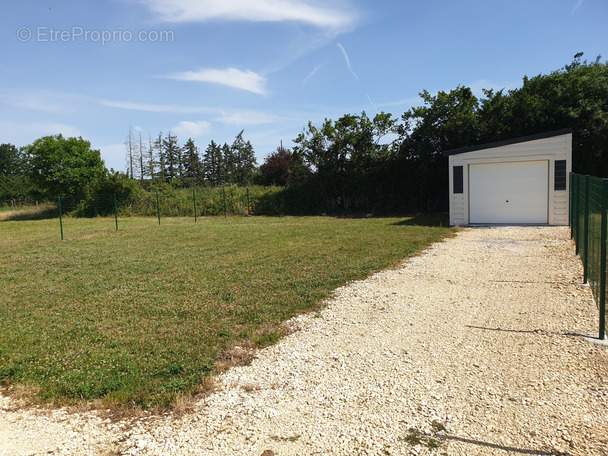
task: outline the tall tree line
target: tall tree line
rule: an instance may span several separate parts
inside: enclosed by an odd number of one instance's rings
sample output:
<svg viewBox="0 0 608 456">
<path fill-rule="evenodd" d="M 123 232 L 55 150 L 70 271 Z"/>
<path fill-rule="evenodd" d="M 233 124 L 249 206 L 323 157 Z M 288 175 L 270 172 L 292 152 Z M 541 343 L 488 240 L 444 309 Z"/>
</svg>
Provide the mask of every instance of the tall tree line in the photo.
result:
<svg viewBox="0 0 608 456">
<path fill-rule="evenodd" d="M 243 185 L 252 182 L 256 174 L 257 164 L 253 147 L 250 141 L 244 139 L 242 130 L 237 136 L 231 145 L 225 143 L 221 146 L 212 140 L 202 155 L 193 138 L 189 138 L 183 146 L 179 146 L 178 137 L 170 131 L 164 135 L 161 131 L 154 140 L 150 137 L 145 144 L 140 133 L 138 139 L 129 128 L 126 144 L 127 173 L 133 178 L 143 181 L 157 180 L 173 182 L 179 186 L 189 186 L 206 185 L 217 186 L 228 183 Z"/>
</svg>

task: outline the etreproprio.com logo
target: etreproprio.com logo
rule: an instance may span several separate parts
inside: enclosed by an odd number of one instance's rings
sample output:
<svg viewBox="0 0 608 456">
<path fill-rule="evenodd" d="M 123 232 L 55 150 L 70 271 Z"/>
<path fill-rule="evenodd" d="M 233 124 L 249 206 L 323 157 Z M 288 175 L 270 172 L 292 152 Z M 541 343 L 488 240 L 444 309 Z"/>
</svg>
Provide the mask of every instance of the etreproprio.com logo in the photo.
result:
<svg viewBox="0 0 608 456">
<path fill-rule="evenodd" d="M 175 38 L 174 32 L 170 30 L 142 30 L 135 32 L 128 30 L 124 30 L 120 27 L 114 30 L 92 30 L 77 26 L 66 29 L 56 29 L 52 27 L 40 26 L 33 28 L 24 26 L 17 29 L 16 35 L 18 40 L 22 42 L 28 42 L 73 43 L 77 42 L 92 43 L 103 45 L 110 43 L 153 42 L 173 42 Z"/>
</svg>

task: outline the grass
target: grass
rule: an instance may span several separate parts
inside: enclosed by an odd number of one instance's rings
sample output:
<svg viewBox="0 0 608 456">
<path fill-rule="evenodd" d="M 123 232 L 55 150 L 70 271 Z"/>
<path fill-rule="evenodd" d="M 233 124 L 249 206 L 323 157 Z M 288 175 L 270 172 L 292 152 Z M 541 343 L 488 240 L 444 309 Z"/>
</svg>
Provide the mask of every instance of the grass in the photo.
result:
<svg viewBox="0 0 608 456">
<path fill-rule="evenodd" d="M 34 402 L 71 404 L 95 400 L 102 405 L 151 409 L 171 406 L 176 399 L 199 393 L 217 370 L 250 359 L 251 349 L 274 343 L 283 335 L 280 323 L 299 313 L 318 309 L 334 288 L 384 268 L 394 266 L 423 247 L 453 233 L 449 228 L 406 225 L 403 218 L 370 219 L 300 218 L 201 218 L 197 224 L 177 218 L 158 227 L 153 219 L 122 219 L 120 231 L 113 232 L 113 219 L 66 219 L 71 235 L 66 241 L 59 241 L 58 220 L 0 221 L 0 381 L 6 388 L 27 387 Z"/>
</svg>

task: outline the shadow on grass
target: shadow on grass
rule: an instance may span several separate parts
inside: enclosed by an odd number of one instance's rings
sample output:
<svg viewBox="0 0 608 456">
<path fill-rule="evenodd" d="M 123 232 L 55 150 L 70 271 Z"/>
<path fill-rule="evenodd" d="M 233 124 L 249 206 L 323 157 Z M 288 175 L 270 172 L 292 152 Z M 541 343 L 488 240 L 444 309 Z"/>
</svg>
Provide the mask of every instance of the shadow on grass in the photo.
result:
<svg viewBox="0 0 608 456">
<path fill-rule="evenodd" d="M 59 216 L 57 208 L 47 208 L 49 209 L 31 210 L 19 210 L 4 212 L 0 212 L 0 222 L 17 221 L 39 220 L 56 218 Z"/>
<path fill-rule="evenodd" d="M 402 226 L 416 226 L 439 227 L 449 227 L 449 215 L 445 213 L 438 214 L 419 214 L 396 223 L 393 225 Z"/>
</svg>

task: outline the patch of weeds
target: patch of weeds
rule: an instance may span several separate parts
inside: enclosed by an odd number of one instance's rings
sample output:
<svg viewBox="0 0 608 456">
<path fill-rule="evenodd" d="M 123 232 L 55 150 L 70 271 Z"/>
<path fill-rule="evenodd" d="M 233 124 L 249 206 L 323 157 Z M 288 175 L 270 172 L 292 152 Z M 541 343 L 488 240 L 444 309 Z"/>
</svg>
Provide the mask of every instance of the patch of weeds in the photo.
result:
<svg viewBox="0 0 608 456">
<path fill-rule="evenodd" d="M 445 425 L 435 420 L 433 420 L 431 424 L 432 433 L 426 433 L 414 428 L 410 428 L 408 432 L 404 437 L 400 437 L 399 440 L 407 443 L 412 446 L 416 446 L 419 445 L 424 446 L 431 450 L 434 450 L 444 448 L 445 444 L 443 440 L 443 436 L 438 436 L 436 433 L 446 431 Z"/>
</svg>

